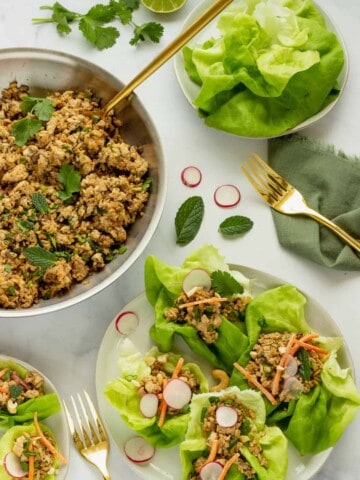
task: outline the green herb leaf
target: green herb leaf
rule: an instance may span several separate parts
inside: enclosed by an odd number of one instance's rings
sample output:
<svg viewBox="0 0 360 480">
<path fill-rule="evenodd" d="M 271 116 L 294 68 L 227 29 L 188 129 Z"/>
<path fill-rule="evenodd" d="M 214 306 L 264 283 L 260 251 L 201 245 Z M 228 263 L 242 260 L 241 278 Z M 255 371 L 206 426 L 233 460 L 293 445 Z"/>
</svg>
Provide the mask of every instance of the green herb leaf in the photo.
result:
<svg viewBox="0 0 360 480">
<path fill-rule="evenodd" d="M 267 326 L 267 322 L 265 317 L 262 315 L 258 318 L 257 322 L 258 324 L 261 328 L 265 328 Z"/>
<path fill-rule="evenodd" d="M 17 398 L 23 391 L 23 387 L 20 385 L 10 385 L 9 388 L 9 392 L 11 397 L 13 398 Z"/>
<path fill-rule="evenodd" d="M 203 219 L 205 206 L 202 198 L 198 196 L 194 196 L 188 198 L 179 208 L 176 214 L 175 221 L 175 226 L 177 239 L 176 243 L 183 246 L 191 242 L 197 234 L 200 228 Z"/>
<path fill-rule="evenodd" d="M 7 289 L 8 295 L 12 296 L 16 295 L 16 290 L 14 286 L 9 286 Z"/>
<path fill-rule="evenodd" d="M 126 2 L 122 1 L 111 0 L 110 3 L 112 9 L 114 13 L 115 17 L 117 17 L 123 25 L 129 24 L 131 22 L 132 18 L 132 12 L 134 8 L 126 4 Z M 135 8 L 138 8 L 138 4 L 137 7 Z"/>
<path fill-rule="evenodd" d="M 25 96 L 20 104 L 20 108 L 23 114 L 26 115 L 30 112 L 37 116 L 38 119 L 42 121 L 47 121 L 51 118 L 54 108 L 52 100 L 45 98 Z"/>
<path fill-rule="evenodd" d="M 65 202 L 72 202 L 73 198 L 72 194 L 80 191 L 81 179 L 81 175 L 76 171 L 72 165 L 66 164 L 67 165 L 62 165 L 58 174 L 58 179 L 63 186 L 63 190 L 58 192 L 58 196 Z"/>
<path fill-rule="evenodd" d="M 46 269 L 52 266 L 56 263 L 57 258 L 55 254 L 39 246 L 34 247 L 28 247 L 23 251 L 26 257 L 32 265 L 40 267 Z"/>
<path fill-rule="evenodd" d="M 224 297 L 230 297 L 235 294 L 239 294 L 243 293 L 243 287 L 229 272 L 217 270 L 211 273 L 211 285 L 214 290 L 219 294 Z"/>
<path fill-rule="evenodd" d="M 229 236 L 242 234 L 250 230 L 253 226 L 252 220 L 247 217 L 243 216 L 235 215 L 237 216 L 232 216 L 227 218 L 220 224 L 219 228 L 219 232 L 225 235 Z"/>
<path fill-rule="evenodd" d="M 38 212 L 42 214 L 48 213 L 49 209 L 46 198 L 41 194 L 37 192 L 36 192 L 31 196 L 33 205 Z"/>
<path fill-rule="evenodd" d="M 105 27 L 94 24 L 89 18 L 83 17 L 79 23 L 79 28 L 82 32 L 84 36 L 88 41 L 92 43 L 100 50 L 104 49 L 109 48 L 115 44 L 117 39 L 120 35 L 118 30 L 114 27 Z"/>
<path fill-rule="evenodd" d="M 310 380 L 312 371 L 309 354 L 304 348 L 300 348 L 297 354 L 297 358 L 298 358 L 300 362 L 299 369 L 299 373 L 302 378 L 306 381 Z"/>
<path fill-rule="evenodd" d="M 90 19 L 95 22 L 99 24 L 103 24 L 112 21 L 115 17 L 114 9 L 111 5 L 97 4 L 89 9 L 84 18 Z"/>
<path fill-rule="evenodd" d="M 12 127 L 11 134 L 15 137 L 15 141 L 16 145 L 21 146 L 25 145 L 28 141 L 31 138 L 40 130 L 42 126 L 42 122 L 38 119 L 33 119 L 25 118 L 14 122 Z"/>
<path fill-rule="evenodd" d="M 160 23 L 154 22 L 150 22 L 140 25 L 136 25 L 134 29 L 134 34 L 133 38 L 128 42 L 132 45 L 135 45 L 139 43 L 148 39 L 155 43 L 159 43 L 164 31 L 164 27 Z"/>
</svg>

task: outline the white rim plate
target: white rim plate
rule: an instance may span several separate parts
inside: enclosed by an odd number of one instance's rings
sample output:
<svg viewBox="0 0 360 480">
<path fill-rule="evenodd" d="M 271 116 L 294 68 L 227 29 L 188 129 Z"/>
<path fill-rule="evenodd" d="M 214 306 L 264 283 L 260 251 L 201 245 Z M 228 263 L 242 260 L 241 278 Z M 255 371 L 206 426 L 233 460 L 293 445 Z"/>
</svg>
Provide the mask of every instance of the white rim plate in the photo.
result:
<svg viewBox="0 0 360 480">
<path fill-rule="evenodd" d="M 140 466 L 128 460 L 124 453 L 124 445 L 127 439 L 136 434 L 122 422 L 118 410 L 111 406 L 105 397 L 103 392 L 108 381 L 119 376 L 119 371 L 117 366 L 119 346 L 124 338 L 115 330 L 115 318 L 110 324 L 102 340 L 98 354 L 96 368 L 96 384 L 97 398 L 100 411 L 109 432 L 121 455 L 124 462 L 142 478 L 148 480 L 178 480 L 181 476 L 181 467 L 179 457 L 179 450 L 177 446 L 167 449 L 157 449 L 156 453 L 151 462 L 145 465 Z M 153 309 L 146 299 L 145 293 L 142 293 L 125 306 L 122 311 L 132 311 L 136 313 L 139 319 L 139 325 L 135 332 L 128 337 L 143 354 L 147 353 L 154 344 L 147 333 L 154 320 Z M 331 448 L 316 455 L 300 456 L 291 444 L 289 450 L 289 466 L 286 480 L 309 480 L 323 465 L 331 452 Z M 325 336 L 342 336 L 338 326 L 325 310 L 312 298 L 304 293 L 307 299 L 305 311 L 306 318 L 314 330 Z M 279 278 L 263 272 L 247 267 L 231 265 L 232 269 L 241 271 L 245 276 L 254 280 L 252 291 L 255 296 L 262 291 L 287 283 Z M 204 360 L 194 355 L 180 337 L 176 335 L 175 349 L 184 353 L 185 358 L 195 360 L 205 373 L 209 375 L 211 368 Z M 345 343 L 339 352 L 338 359 L 343 368 L 350 367 L 353 371 L 353 364 L 348 348 Z"/>
<path fill-rule="evenodd" d="M 297 132 L 309 126 L 323 117 L 333 108 L 340 98 L 343 92 L 347 80 L 349 67 L 349 60 L 347 50 L 342 36 L 338 28 L 333 21 L 323 9 L 314 2 L 316 6 L 323 16 L 325 20 L 327 28 L 331 31 L 336 34 L 342 46 L 344 53 L 344 66 L 338 80 L 340 92 L 337 98 L 318 113 L 312 116 L 295 127 L 281 134 L 275 136 L 277 137 Z M 182 51 L 180 50 L 174 57 L 174 64 L 176 76 L 181 89 L 189 103 L 195 108 L 193 102 L 199 94 L 200 87 L 190 79 L 185 69 Z M 210 38 L 219 36 L 219 32 L 216 27 L 220 14 L 195 36 L 190 40 L 189 45 L 201 44 Z M 186 19 L 183 26 L 183 30 L 190 26 L 203 13 L 213 4 L 213 0 L 204 0 L 195 7 L 190 13 Z M 265 139 L 270 137 L 241 137 L 244 138 Z"/>
<path fill-rule="evenodd" d="M 61 453 L 68 461 L 66 465 L 60 464 L 59 472 L 56 476 L 56 480 L 64 480 L 67 474 L 69 461 L 69 438 L 65 415 L 62 408 L 60 411 L 44 420 L 41 420 L 42 423 L 48 426 L 53 432 Z M 55 393 L 58 397 L 60 399 L 58 392 L 54 385 L 40 370 L 25 362 L 16 358 L 0 354 L 0 361 L 11 361 L 20 365 L 28 370 L 38 372 L 44 379 L 44 389 L 45 393 Z M 0 436 L 5 433 L 3 431 Z"/>
</svg>

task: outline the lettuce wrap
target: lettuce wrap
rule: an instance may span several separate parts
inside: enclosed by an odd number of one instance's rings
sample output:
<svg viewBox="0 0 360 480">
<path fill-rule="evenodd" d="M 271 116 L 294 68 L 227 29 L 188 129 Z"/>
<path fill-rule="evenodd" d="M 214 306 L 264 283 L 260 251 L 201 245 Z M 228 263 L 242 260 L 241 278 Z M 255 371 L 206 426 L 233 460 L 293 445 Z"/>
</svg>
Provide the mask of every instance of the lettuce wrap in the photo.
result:
<svg viewBox="0 0 360 480">
<path fill-rule="evenodd" d="M 316 454 L 333 446 L 339 439 L 348 425 L 353 419 L 360 405 L 360 396 L 357 390 L 349 368 L 342 369 L 337 360 L 337 352 L 342 344 L 342 339 L 337 337 L 325 337 L 319 336 L 316 340 L 316 348 L 323 349 L 326 353 L 319 375 L 319 381 L 306 393 L 300 393 L 297 398 L 273 405 L 265 398 L 267 414 L 267 424 L 279 426 L 301 454 Z M 249 348 L 240 356 L 238 362 L 240 366 L 247 367 L 251 362 L 251 352 L 261 335 L 276 332 L 310 333 L 311 329 L 305 318 L 304 309 L 307 300 L 296 288 L 290 285 L 284 285 L 265 291 L 252 300 L 247 309 L 245 322 L 249 340 Z M 231 377 L 231 385 L 237 385 L 241 389 L 249 389 L 249 384 L 241 372 L 235 369 Z M 300 372 L 302 363 L 298 360 Z"/>
<path fill-rule="evenodd" d="M 194 352 L 208 361 L 214 367 L 223 369 L 231 374 L 233 362 L 237 360 L 241 351 L 247 348 L 248 340 L 244 332 L 244 323 L 242 319 L 230 319 L 221 314 L 221 324 L 218 330 L 218 336 L 216 341 L 212 343 L 205 343 L 197 331 L 192 325 L 167 320 L 164 315 L 167 309 L 173 307 L 175 301 L 182 292 L 183 280 L 190 271 L 199 268 L 205 270 L 210 274 L 214 272 L 225 272 L 234 278 L 243 291 L 243 298 L 250 297 L 250 281 L 237 271 L 231 271 L 216 248 L 210 245 L 205 245 L 189 255 L 181 266 L 175 267 L 166 264 L 154 256 L 147 257 L 145 264 L 145 290 L 148 301 L 154 307 L 155 315 L 155 323 L 150 330 L 150 335 L 162 351 L 168 351 L 172 349 L 175 334 L 180 335 Z"/>
<path fill-rule="evenodd" d="M 201 45 L 187 46 L 183 49 L 185 68 L 190 78 L 201 87 L 194 104 L 208 126 L 242 136 L 257 137 L 269 137 L 282 134 L 318 112 L 327 105 L 335 100 L 339 93 L 337 81 L 344 64 L 344 53 L 337 36 L 326 28 L 325 21 L 320 12 L 311 0 L 240 0 L 229 7 L 219 18 L 217 25 L 219 36 L 210 38 Z"/>
<path fill-rule="evenodd" d="M 160 362 L 162 371 L 170 378 L 181 356 L 170 352 L 164 354 L 154 347 L 144 356 L 139 352 L 131 341 L 126 339 L 121 346 L 118 364 L 122 376 L 109 381 L 106 386 L 104 393 L 109 402 L 118 410 L 123 421 L 139 435 L 143 437 L 146 441 L 156 447 L 167 448 L 180 443 L 184 438 L 189 418 L 189 410 L 188 405 L 181 410 L 166 415 L 165 420 L 162 426 L 158 425 L 159 418 L 158 414 L 151 418 L 147 418 L 141 413 L 140 406 L 141 395 L 139 393 L 139 388 L 146 377 L 148 381 L 151 374 L 150 366 L 154 360 Z M 180 372 L 186 372 L 196 378 L 198 384 L 196 388 L 196 392 L 208 392 L 207 380 L 198 366 L 193 363 L 184 363 Z M 161 390 L 155 392 L 161 394 Z"/>
<path fill-rule="evenodd" d="M 15 426 L 9 429 L 0 439 L 0 480 L 10 480 L 14 478 L 8 474 L 4 466 L 5 456 L 12 451 L 16 440 L 21 436 L 26 435 L 34 438 L 38 438 L 37 432 L 33 423 L 27 425 Z M 46 480 L 55 480 L 57 471 L 59 467 L 59 460 L 47 451 L 45 452 L 40 446 L 40 450 L 36 450 L 39 443 L 35 441 L 34 446 L 34 453 L 36 454 L 35 473 L 37 475 L 36 469 L 43 472 L 40 476 L 36 476 L 37 479 Z M 57 448 L 54 435 L 50 428 L 42 424 L 41 427 L 42 431 L 47 437 L 52 439 L 55 446 Z M 28 467 L 28 463 L 26 466 L 23 461 L 25 472 Z M 49 464 L 49 460 L 51 457 L 51 464 Z M 27 455 L 25 451 L 25 458 Z"/>
<path fill-rule="evenodd" d="M 49 393 L 43 392 L 41 387 L 40 395 L 32 397 L 29 393 L 29 398 L 22 397 L 27 388 L 31 392 L 36 386 L 26 383 L 27 378 L 27 374 L 32 374 L 24 367 L 9 359 L 10 360 L 0 360 L 0 371 L 2 372 L 1 381 L 2 385 L 7 385 L 11 375 L 15 380 L 11 381 L 12 385 L 9 389 L 10 393 L 9 395 L 4 394 L 3 401 L 0 411 L 0 431 L 5 431 L 15 425 L 31 421 L 35 411 L 38 412 L 38 418 L 42 420 L 58 412 L 61 408 L 58 396 L 54 393 Z M 8 398 L 13 401 L 16 405 L 14 413 L 9 412 L 6 405 Z"/>
<path fill-rule="evenodd" d="M 259 393 L 252 390 L 241 391 L 236 387 L 230 387 L 220 392 L 195 395 L 192 400 L 190 419 L 185 439 L 180 446 L 180 455 L 183 472 L 183 480 L 200 478 L 195 472 L 196 467 L 201 468 L 201 459 L 207 461 L 211 445 L 217 440 L 222 446 L 222 440 L 229 441 L 229 447 L 223 447 L 217 450 L 216 455 L 212 460 L 223 464 L 225 455 L 240 454 L 241 462 L 246 462 L 246 466 L 243 470 L 254 476 L 248 476 L 240 472 L 237 464 L 233 464 L 226 475 L 226 480 L 245 480 L 249 478 L 256 478 L 260 480 L 281 480 L 285 478 L 287 469 L 287 440 L 279 428 L 275 426 L 269 427 L 265 425 L 266 414 L 264 403 Z M 246 409 L 238 417 L 238 422 L 233 433 L 230 428 L 217 428 L 216 423 L 210 421 L 210 427 L 212 431 L 209 435 L 209 424 L 207 420 L 208 409 L 215 408 L 223 403 L 230 407 L 240 404 Z M 237 443 L 233 440 L 237 438 L 236 429 L 240 429 L 240 434 Z M 258 457 L 253 451 L 260 452 Z M 228 452 L 224 452 L 224 448 L 228 448 Z M 245 416 L 246 411 L 251 414 Z M 210 410 L 209 415 L 214 416 Z"/>
</svg>

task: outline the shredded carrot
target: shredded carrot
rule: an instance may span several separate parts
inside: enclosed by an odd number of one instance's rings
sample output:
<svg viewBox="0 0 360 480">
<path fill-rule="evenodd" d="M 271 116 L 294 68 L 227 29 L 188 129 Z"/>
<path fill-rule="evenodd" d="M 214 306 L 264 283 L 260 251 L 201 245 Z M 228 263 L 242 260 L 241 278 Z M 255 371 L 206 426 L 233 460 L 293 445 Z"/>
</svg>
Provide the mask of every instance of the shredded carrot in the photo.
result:
<svg viewBox="0 0 360 480">
<path fill-rule="evenodd" d="M 33 455 L 29 455 L 28 460 L 29 460 L 28 471 L 28 480 L 34 480 L 35 466 L 35 458 Z M 29 448 L 29 452 L 32 452 L 33 450 L 32 445 L 30 442 Z"/>
<path fill-rule="evenodd" d="M 182 357 L 180 357 L 174 370 L 172 374 L 172 377 L 173 379 L 178 377 L 179 374 L 184 363 L 184 358 Z"/>
<path fill-rule="evenodd" d="M 158 426 L 161 427 L 163 426 L 165 419 L 167 408 L 167 404 L 165 400 L 162 395 L 159 411 L 160 413 L 158 421 Z M 164 389 L 167 383 L 167 381 L 165 378 L 163 381 L 163 385 L 162 386 L 164 391 Z"/>
<path fill-rule="evenodd" d="M 195 301 L 182 304 L 177 307 L 180 309 L 185 308 L 197 305 L 204 304 L 208 304 L 221 302 L 228 301 L 228 298 L 218 297 L 210 297 L 212 298 L 203 299 Z"/>
<path fill-rule="evenodd" d="M 2 377 L 9 369 L 10 368 L 6 367 L 1 370 L 0 371 L 0 378 L 2 378 Z"/>
<path fill-rule="evenodd" d="M 290 355 L 295 355 L 299 348 L 299 346 L 297 343 L 298 341 L 306 343 L 315 338 L 319 337 L 319 334 L 315 333 L 309 333 L 311 334 L 306 334 L 302 337 L 301 338 L 296 340 L 295 344 L 291 350 Z"/>
<path fill-rule="evenodd" d="M 292 333 L 290 337 L 284 353 L 281 358 L 278 366 L 276 370 L 272 385 L 272 390 L 271 392 L 273 396 L 277 394 L 279 390 L 281 377 L 282 376 L 283 368 L 286 362 L 287 357 L 289 356 L 296 339 L 296 334 Z"/>
<path fill-rule="evenodd" d="M 215 460 L 219 443 L 219 440 L 217 439 L 215 439 L 212 443 L 210 452 L 206 462 L 207 463 L 211 462 Z"/>
<path fill-rule="evenodd" d="M 268 399 L 272 405 L 276 405 L 278 403 L 277 402 L 273 395 L 256 379 L 256 377 L 251 374 L 245 369 L 237 363 L 233 363 L 234 367 L 241 373 L 243 374 L 246 379 L 259 389 L 261 393 L 268 398 Z"/>
<path fill-rule="evenodd" d="M 7 388 L 0 386 L 0 392 L 3 393 L 7 393 L 5 394 L 9 393 L 9 390 Z"/>
<path fill-rule="evenodd" d="M 300 340 L 298 340 L 295 342 L 297 346 L 298 345 L 299 349 L 301 347 L 305 349 L 314 351 L 320 354 L 327 355 L 329 352 L 326 350 L 322 348 L 315 345 L 310 344 L 302 341 Z"/>
<path fill-rule="evenodd" d="M 67 462 L 66 458 L 59 452 L 45 436 L 41 429 L 40 425 L 38 421 L 37 412 L 34 412 L 34 416 L 33 418 L 35 429 L 37 433 L 40 438 L 41 443 L 56 457 L 63 463 L 66 464 Z"/>
<path fill-rule="evenodd" d="M 231 467 L 236 461 L 240 455 L 239 453 L 236 453 L 226 462 L 221 473 L 218 478 L 218 480 L 223 480 L 225 479 L 228 472 Z"/>
</svg>

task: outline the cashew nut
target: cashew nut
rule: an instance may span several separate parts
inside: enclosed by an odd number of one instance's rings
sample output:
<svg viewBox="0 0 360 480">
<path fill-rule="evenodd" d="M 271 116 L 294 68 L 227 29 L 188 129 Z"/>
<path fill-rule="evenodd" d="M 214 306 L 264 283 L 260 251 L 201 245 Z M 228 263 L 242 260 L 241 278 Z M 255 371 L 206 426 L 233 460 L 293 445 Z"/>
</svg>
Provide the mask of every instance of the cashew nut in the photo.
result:
<svg viewBox="0 0 360 480">
<path fill-rule="evenodd" d="M 212 369 L 212 375 L 214 379 L 219 381 L 219 383 L 211 388 L 210 387 L 210 391 L 215 392 L 220 391 L 228 387 L 229 383 L 229 377 L 225 371 L 223 370 L 218 369 L 214 369 L 213 371 Z"/>
<path fill-rule="evenodd" d="M 9 399 L 7 402 L 7 409 L 10 414 L 15 414 L 17 411 L 17 406 L 18 406 L 17 402 L 12 400 L 13 399 Z"/>
</svg>

